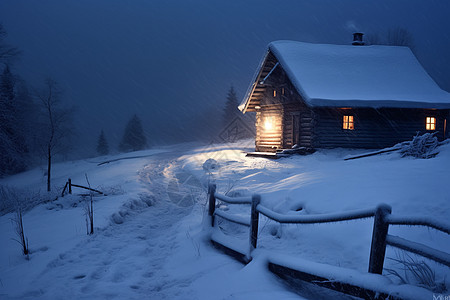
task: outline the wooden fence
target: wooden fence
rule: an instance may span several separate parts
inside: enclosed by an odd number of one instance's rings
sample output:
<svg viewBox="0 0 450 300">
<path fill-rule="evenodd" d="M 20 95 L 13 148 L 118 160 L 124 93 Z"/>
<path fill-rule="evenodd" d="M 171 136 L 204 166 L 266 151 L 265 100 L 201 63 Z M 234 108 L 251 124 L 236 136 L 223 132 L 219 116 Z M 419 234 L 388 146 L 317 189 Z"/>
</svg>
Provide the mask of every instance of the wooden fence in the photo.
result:
<svg viewBox="0 0 450 300">
<path fill-rule="evenodd" d="M 73 184 L 70 178 L 69 178 L 64 187 L 62 191 L 61 195 L 63 198 L 67 190 L 69 194 L 72 194 L 72 187 L 75 187 L 84 189 L 92 191 L 98 193 L 102 195 L 106 195 L 104 193 L 98 190 L 90 188 L 91 187 L 80 186 L 82 185 Z"/>
<path fill-rule="evenodd" d="M 450 267 L 450 254 L 429 247 L 419 243 L 414 242 L 395 236 L 388 234 L 389 225 L 412 226 L 423 226 L 437 230 L 450 235 L 450 228 L 449 224 L 444 224 L 428 218 L 406 217 L 398 217 L 391 214 L 392 211 L 390 206 L 385 204 L 380 205 L 374 209 L 368 209 L 356 210 L 338 213 L 334 213 L 315 215 L 303 215 L 299 216 L 285 215 L 275 212 L 259 203 L 261 199 L 259 195 L 254 195 L 251 197 L 244 197 L 234 198 L 223 195 L 216 192 L 216 185 L 212 184 L 208 188 L 209 215 L 211 219 L 211 226 L 215 227 L 215 218 L 219 217 L 234 223 L 250 227 L 249 238 L 249 256 L 241 260 L 248 263 L 251 259 L 251 253 L 257 247 L 258 233 L 259 213 L 274 221 L 284 224 L 307 224 L 330 223 L 369 218 L 373 217 L 374 221 L 371 245 L 369 257 L 369 265 L 368 272 L 374 274 L 382 274 L 385 257 L 386 247 L 388 245 L 417 254 L 447 266 Z M 216 210 L 216 201 L 221 201 L 230 204 L 246 204 L 251 205 L 249 220 L 226 212 L 221 210 Z M 272 266 L 273 270 L 281 266 Z M 231 249 L 225 249 L 232 252 L 237 252 Z"/>
</svg>

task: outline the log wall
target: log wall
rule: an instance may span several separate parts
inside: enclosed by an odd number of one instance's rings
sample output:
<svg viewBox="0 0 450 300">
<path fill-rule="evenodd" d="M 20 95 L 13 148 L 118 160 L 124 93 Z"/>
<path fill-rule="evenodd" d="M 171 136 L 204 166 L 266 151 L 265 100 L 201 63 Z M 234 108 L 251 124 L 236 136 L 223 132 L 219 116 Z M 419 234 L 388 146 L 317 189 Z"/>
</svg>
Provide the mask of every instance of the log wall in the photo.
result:
<svg viewBox="0 0 450 300">
<path fill-rule="evenodd" d="M 292 148 L 296 144 L 301 147 L 312 148 L 333 148 L 337 147 L 358 148 L 383 148 L 392 146 L 399 142 L 410 140 L 418 133 L 433 132 L 425 130 L 425 123 L 426 117 L 436 117 L 436 129 L 439 140 L 449 137 L 450 110 L 410 109 L 386 108 L 379 109 L 367 108 L 331 108 L 309 107 L 299 94 L 280 64 L 275 68 L 277 61 L 273 53 L 268 53 L 266 62 L 258 77 L 250 105 L 248 111 L 256 111 L 256 151 L 269 152 L 274 152 L 278 149 Z M 343 118 L 344 114 L 354 116 L 354 130 L 343 130 Z M 265 128 L 265 121 L 271 117 L 273 121 L 273 127 L 269 130 Z"/>
<path fill-rule="evenodd" d="M 257 132 L 256 143 L 256 151 L 269 152 L 274 152 L 278 149 L 292 148 L 296 144 L 303 147 L 312 147 L 313 126 L 314 123 L 313 112 L 304 102 L 293 87 L 283 69 L 279 65 L 272 73 L 264 83 L 265 89 L 260 101 L 260 107 L 257 111 L 256 126 Z M 264 125 L 266 117 L 272 117 L 276 122 L 273 130 L 267 130 Z"/>
<path fill-rule="evenodd" d="M 440 141 L 444 139 L 444 123 L 449 114 L 448 110 L 407 109 L 389 108 L 378 109 L 364 108 L 347 109 L 331 108 L 314 108 L 315 120 L 315 125 L 314 129 L 315 137 L 313 144 L 314 148 L 333 148 L 337 147 L 356 148 L 383 148 L 392 146 L 400 142 L 410 140 L 418 133 L 423 134 L 427 132 L 438 132 L 436 135 Z M 347 130 L 343 129 L 343 115 L 354 115 L 354 130 Z M 426 130 L 426 117 L 436 117 L 436 130 L 432 131 Z M 448 136 L 448 130 L 445 134 Z"/>
</svg>

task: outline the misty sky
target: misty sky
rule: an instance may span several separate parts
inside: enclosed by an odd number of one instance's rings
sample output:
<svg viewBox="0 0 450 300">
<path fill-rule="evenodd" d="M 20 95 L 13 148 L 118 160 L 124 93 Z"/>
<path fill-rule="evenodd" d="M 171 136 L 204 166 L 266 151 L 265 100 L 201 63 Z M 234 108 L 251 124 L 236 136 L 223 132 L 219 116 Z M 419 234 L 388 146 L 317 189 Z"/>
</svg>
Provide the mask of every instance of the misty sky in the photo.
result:
<svg viewBox="0 0 450 300">
<path fill-rule="evenodd" d="M 61 83 L 67 103 L 77 106 L 76 122 L 79 135 L 76 139 L 83 144 L 85 153 L 93 153 L 99 131 L 104 128 L 112 148 L 116 148 L 127 120 L 136 112 L 141 118 L 149 139 L 149 144 L 165 143 L 196 139 L 200 131 L 192 128 L 210 128 L 223 107 L 227 91 L 233 84 L 241 101 L 268 43 L 274 40 L 285 39 L 321 43 L 350 44 L 353 31 L 386 36 L 388 28 L 401 27 L 408 29 L 414 37 L 414 52 L 424 67 L 443 89 L 450 91 L 450 1 L 416 0 L 369 0 L 263 1 L 224 1 L 74 0 L 0 0 L 0 21 L 8 33 L 7 42 L 20 48 L 22 55 L 11 68 L 33 86 L 38 87 L 48 75 Z"/>
</svg>

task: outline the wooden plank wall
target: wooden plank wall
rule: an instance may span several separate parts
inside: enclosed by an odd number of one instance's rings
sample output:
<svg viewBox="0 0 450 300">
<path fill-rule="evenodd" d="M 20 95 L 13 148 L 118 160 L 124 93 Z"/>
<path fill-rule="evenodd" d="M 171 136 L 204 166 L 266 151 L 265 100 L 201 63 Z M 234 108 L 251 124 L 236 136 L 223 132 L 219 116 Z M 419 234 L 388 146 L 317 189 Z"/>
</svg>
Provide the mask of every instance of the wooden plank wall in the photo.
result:
<svg viewBox="0 0 450 300">
<path fill-rule="evenodd" d="M 392 146 L 400 142 L 410 140 L 418 133 L 433 132 L 425 130 L 425 120 L 427 116 L 431 116 L 436 117 L 437 121 L 436 128 L 438 132 L 437 136 L 441 141 L 444 137 L 444 119 L 448 117 L 448 110 L 405 109 L 386 108 L 382 109 L 372 109 L 368 108 L 352 109 L 326 108 L 314 108 L 315 120 L 315 129 L 314 127 L 315 138 L 313 144 L 314 148 L 333 148 L 337 147 L 360 148 L 383 148 Z M 355 130 L 344 130 L 342 127 L 344 115 L 353 115 Z"/>
<path fill-rule="evenodd" d="M 312 142 L 314 122 L 313 112 L 304 102 L 288 78 L 282 67 L 277 67 L 267 79 L 265 83 L 265 90 L 260 102 L 261 107 L 257 114 L 257 130 L 256 151 L 261 151 L 274 152 L 278 149 L 292 148 L 296 142 L 300 146 L 310 148 L 312 147 Z M 276 130 L 267 133 L 264 127 L 264 117 L 273 116 L 276 120 Z M 295 118 L 297 118 L 298 128 L 294 128 L 294 124 Z"/>
<path fill-rule="evenodd" d="M 283 148 L 292 148 L 296 144 L 301 147 L 305 147 L 310 148 L 312 147 L 314 120 L 313 111 L 309 108 L 303 103 L 299 101 L 296 103 L 284 104 L 284 131 Z M 299 118 L 298 119 L 295 125 L 299 127 L 295 128 L 294 127 L 295 118 Z"/>
<path fill-rule="evenodd" d="M 274 105 L 262 108 L 257 114 L 257 121 L 256 126 L 257 130 L 256 139 L 256 151 L 267 152 L 276 152 L 277 149 L 281 149 L 283 145 L 283 118 L 281 117 L 283 114 L 283 109 L 282 105 Z M 265 129 L 265 124 L 266 118 L 272 118 L 273 122 L 273 127 L 270 131 Z"/>
</svg>

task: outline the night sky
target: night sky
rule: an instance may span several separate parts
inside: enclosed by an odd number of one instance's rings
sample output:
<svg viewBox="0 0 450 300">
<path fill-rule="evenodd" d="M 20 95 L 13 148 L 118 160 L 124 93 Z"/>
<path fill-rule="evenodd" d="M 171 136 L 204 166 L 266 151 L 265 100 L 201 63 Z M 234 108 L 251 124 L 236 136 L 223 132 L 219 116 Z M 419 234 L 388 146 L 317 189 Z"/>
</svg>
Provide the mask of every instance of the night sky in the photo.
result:
<svg viewBox="0 0 450 300">
<path fill-rule="evenodd" d="M 318 43 L 349 44 L 355 31 L 386 36 L 389 29 L 402 27 L 410 31 L 414 39 L 414 53 L 428 72 L 443 89 L 450 91 L 450 1 L 414 0 L 338 1 L 333 0 L 301 1 L 184 1 L 54 0 L 27 1 L 22 0 L 0 0 L 0 21 L 8 33 L 7 42 L 22 50 L 22 54 L 12 67 L 13 71 L 23 77 L 31 86 L 40 87 L 48 75 L 59 82 L 64 91 L 64 99 L 70 105 L 76 105 L 77 149 L 85 154 L 94 153 L 96 138 L 103 127 L 113 149 L 118 142 L 128 119 L 136 112 L 141 118 L 151 145 L 201 139 L 218 119 L 225 102 L 227 92 L 232 84 L 238 93 L 239 101 L 243 97 L 268 43 L 274 40 L 287 39 Z"/>
</svg>

